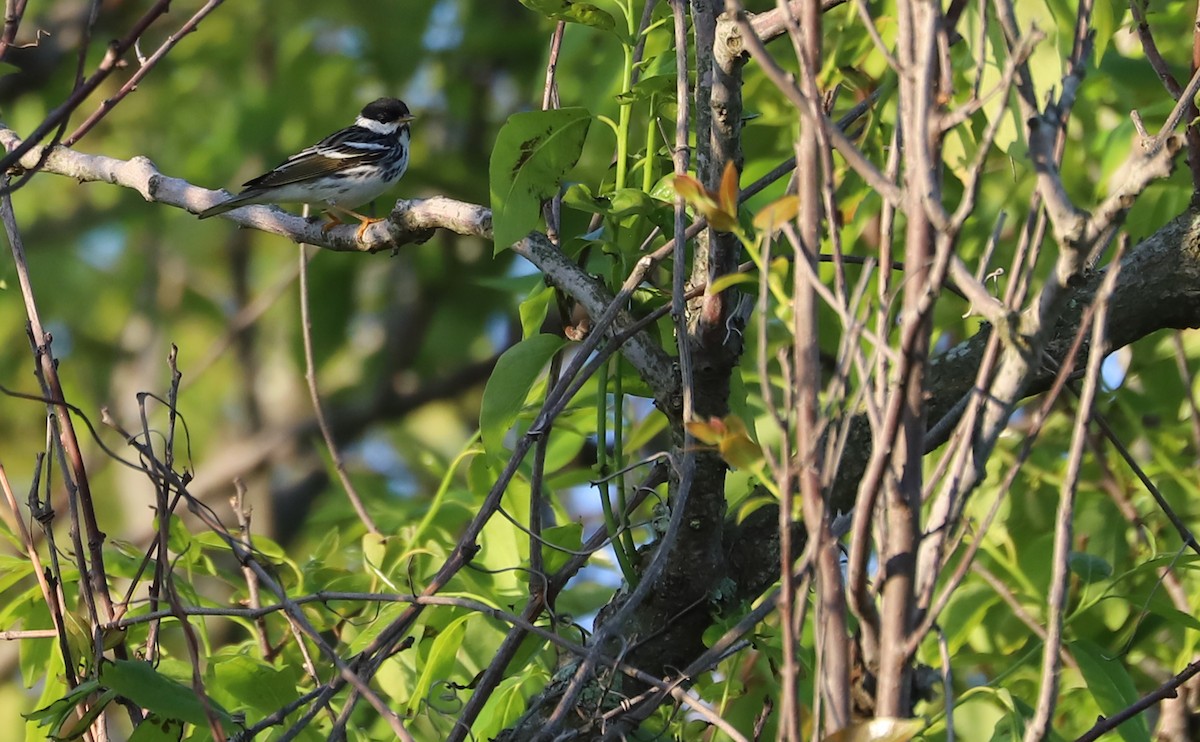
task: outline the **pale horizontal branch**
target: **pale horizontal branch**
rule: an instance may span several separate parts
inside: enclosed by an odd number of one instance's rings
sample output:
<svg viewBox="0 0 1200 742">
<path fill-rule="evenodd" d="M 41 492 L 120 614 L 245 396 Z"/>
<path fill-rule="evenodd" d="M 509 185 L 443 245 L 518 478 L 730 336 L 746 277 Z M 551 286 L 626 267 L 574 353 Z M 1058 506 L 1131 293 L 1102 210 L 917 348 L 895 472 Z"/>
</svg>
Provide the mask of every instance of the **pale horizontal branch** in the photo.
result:
<svg viewBox="0 0 1200 742">
<path fill-rule="evenodd" d="M 284 237 L 292 241 L 341 252 L 378 252 L 428 240 L 437 228 L 488 240 L 492 239 L 491 209 L 439 196 L 427 199 L 398 200 L 387 219 L 370 226 L 358 240 L 357 225 L 341 225 L 325 231 L 322 220 L 301 217 L 272 206 L 246 206 L 221 215 L 239 225 Z M 39 170 L 83 182 L 104 182 L 137 191 L 147 202 L 163 204 L 197 213 L 225 199 L 225 195 L 161 173 L 149 159 L 141 155 L 127 160 L 81 153 L 64 147 L 53 147 Z M 541 233 L 533 232 L 509 248 L 534 264 L 551 283 L 567 293 L 594 318 L 602 315 L 613 299 L 613 293 L 569 259 Z M 660 404 L 668 405 L 677 393 L 678 384 L 671 357 L 646 332 L 631 337 L 622 348 L 622 353 L 653 391 Z M 0 126 L 0 145 L 10 152 L 21 144 L 21 139 L 13 130 Z M 37 168 L 44 149 L 37 146 L 20 159 L 22 168 Z M 622 332 L 635 320 L 621 311 L 607 330 L 614 334 Z"/>
</svg>

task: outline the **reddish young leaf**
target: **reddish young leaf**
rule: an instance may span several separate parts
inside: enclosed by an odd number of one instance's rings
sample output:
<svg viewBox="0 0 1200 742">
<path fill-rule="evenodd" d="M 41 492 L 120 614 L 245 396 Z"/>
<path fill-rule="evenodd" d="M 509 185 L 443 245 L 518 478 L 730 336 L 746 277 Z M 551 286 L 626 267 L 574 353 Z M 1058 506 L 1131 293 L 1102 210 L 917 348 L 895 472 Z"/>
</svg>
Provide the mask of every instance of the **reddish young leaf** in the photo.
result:
<svg viewBox="0 0 1200 742">
<path fill-rule="evenodd" d="M 739 182 L 739 173 L 733 162 L 729 161 L 726 165 L 722 178 L 719 195 L 720 210 L 736 222 L 738 208 Z"/>
</svg>

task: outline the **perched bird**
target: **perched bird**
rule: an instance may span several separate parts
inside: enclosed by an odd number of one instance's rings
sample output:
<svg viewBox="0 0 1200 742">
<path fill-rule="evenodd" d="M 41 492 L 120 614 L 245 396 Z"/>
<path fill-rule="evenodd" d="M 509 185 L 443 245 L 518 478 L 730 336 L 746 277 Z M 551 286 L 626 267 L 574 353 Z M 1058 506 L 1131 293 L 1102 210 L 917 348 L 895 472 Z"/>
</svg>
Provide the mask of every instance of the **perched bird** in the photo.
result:
<svg viewBox="0 0 1200 742">
<path fill-rule="evenodd" d="M 370 223 L 380 221 L 349 210 L 374 199 L 396 184 L 405 173 L 409 161 L 410 123 L 414 118 L 404 102 L 393 98 L 380 98 L 366 105 L 352 125 L 336 132 L 289 158 L 269 172 L 245 183 L 242 192 L 199 213 L 199 218 L 204 219 L 245 205 L 273 203 L 304 203 L 324 209 L 331 219 L 325 230 L 342 223 L 339 214 L 353 216 L 361 222 L 357 235 L 359 240 Z"/>
</svg>

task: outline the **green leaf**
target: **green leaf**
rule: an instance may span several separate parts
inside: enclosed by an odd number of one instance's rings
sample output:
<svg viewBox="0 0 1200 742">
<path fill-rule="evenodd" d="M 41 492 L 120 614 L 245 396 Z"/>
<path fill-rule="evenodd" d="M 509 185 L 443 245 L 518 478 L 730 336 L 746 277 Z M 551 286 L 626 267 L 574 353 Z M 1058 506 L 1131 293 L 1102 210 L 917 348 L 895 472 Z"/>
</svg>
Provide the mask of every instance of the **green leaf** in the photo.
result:
<svg viewBox="0 0 1200 742">
<path fill-rule="evenodd" d="M 184 722 L 174 719 L 167 718 L 156 714 L 149 714 L 128 738 L 128 742 L 177 742 L 182 739 L 184 728 Z"/>
<path fill-rule="evenodd" d="M 135 661 L 119 660 L 114 662 L 105 662 L 101 668 L 100 681 L 103 686 L 113 689 L 139 706 L 162 716 L 206 727 L 209 723 L 204 706 L 193 688 L 160 674 L 148 663 Z M 230 714 L 209 698 L 209 708 L 228 728 L 236 726 Z"/>
<path fill-rule="evenodd" d="M 1092 67 L 1098 69 L 1107 47 L 1111 42 L 1119 27 L 1119 21 L 1123 20 L 1124 14 L 1129 11 L 1128 4 L 1119 0 L 1102 0 L 1093 5 L 1094 50 L 1091 61 Z"/>
<path fill-rule="evenodd" d="M 566 0 L 520 0 L 522 5 L 551 19 L 577 23 L 605 30 L 613 30 L 616 25 L 614 18 L 608 13 L 589 3 Z"/>
<path fill-rule="evenodd" d="M 1138 700 L 1139 694 L 1126 668 L 1119 659 L 1106 657 L 1102 648 L 1086 639 L 1070 643 L 1070 651 L 1077 661 L 1084 679 L 1102 713 L 1110 716 Z M 1144 715 L 1138 715 L 1117 727 L 1117 732 L 1125 742 L 1147 742 L 1151 739 L 1148 724 Z"/>
<path fill-rule="evenodd" d="M 415 687 L 415 691 L 406 708 L 409 718 L 418 710 L 422 701 L 426 699 L 434 685 L 448 679 L 457 663 L 457 656 L 466 634 L 466 622 L 477 614 L 468 614 L 454 620 L 434 639 L 428 656 L 425 660 L 419 680 Z"/>
<path fill-rule="evenodd" d="M 61 671 L 63 666 L 62 654 L 58 647 L 58 642 L 53 639 L 28 639 L 18 642 L 19 664 L 25 687 L 31 688 L 43 681 L 48 674 Z M 23 628 L 35 628 L 52 627 L 53 623 L 47 607 L 43 601 L 28 601 L 23 598 L 18 602 L 18 610 L 14 612 L 14 618 L 21 620 Z M 8 627 L 13 624 L 0 622 L 0 626 Z M 41 592 L 36 586 L 32 590 Z"/>
<path fill-rule="evenodd" d="M 33 574 L 32 562 L 28 559 L 5 555 L 0 555 L 0 592 L 7 590 L 21 580 Z"/>
<path fill-rule="evenodd" d="M 712 281 L 709 286 L 706 293 L 710 295 L 718 294 L 727 289 L 735 285 L 755 283 L 760 279 L 756 276 L 745 273 L 727 273 Z"/>
<path fill-rule="evenodd" d="M 87 708 L 83 713 L 79 715 L 72 713 L 60 719 L 58 723 L 52 728 L 51 737 L 58 742 L 62 742 L 82 738 L 107 707 L 117 696 L 117 692 L 110 689 L 101 693 L 98 697 L 91 699 Z"/>
<path fill-rule="evenodd" d="M 566 108 L 554 110 L 525 112 L 512 115 L 499 132 L 492 153 L 489 170 L 495 249 L 498 253 L 527 235 L 539 222 L 540 203 L 558 192 L 561 179 L 572 169 L 580 157 L 591 120 L 591 114 L 584 108 Z"/>
<path fill-rule="evenodd" d="M 376 570 L 382 566 L 384 559 L 389 538 L 381 534 L 375 533 L 365 533 L 362 538 L 362 549 L 363 559 L 369 569 Z"/>
<path fill-rule="evenodd" d="M 298 666 L 286 662 L 277 667 L 271 666 L 264 661 L 241 654 L 226 653 L 213 658 L 207 669 L 206 678 L 212 697 L 242 709 L 252 708 L 266 715 L 295 699 L 297 683 L 301 682 L 301 672 Z"/>
<path fill-rule="evenodd" d="M 476 739 L 492 739 L 502 730 L 518 718 L 524 710 L 527 697 L 531 695 L 538 683 L 548 680 L 540 669 L 535 667 L 523 669 L 520 675 L 508 677 L 499 684 L 489 698 L 472 728 L 472 733 Z"/>
<path fill-rule="evenodd" d="M 1085 583 L 1090 583 L 1108 580 L 1113 574 L 1113 568 L 1106 560 L 1101 557 L 1083 552 L 1072 551 L 1069 555 L 1068 560 L 1069 569 Z"/>
<path fill-rule="evenodd" d="M 561 348 L 565 342 L 562 338 L 545 334 L 538 334 L 524 340 L 510 348 L 501 355 L 483 393 L 480 411 L 480 425 L 482 442 L 487 453 L 498 456 L 503 453 L 503 438 L 515 421 L 534 383 L 553 354 Z"/>
<path fill-rule="evenodd" d="M 671 49 L 642 61 L 638 66 L 641 71 L 640 77 L 630 90 L 618 95 L 617 101 L 624 104 L 640 100 L 648 100 L 656 96 L 666 100 L 675 100 L 677 82 L 675 50 Z"/>
<path fill-rule="evenodd" d="M 72 712 L 75 706 L 100 689 L 99 683 L 94 680 L 87 680 L 69 691 L 66 695 L 41 708 L 31 712 L 21 714 L 26 720 L 39 722 L 39 726 L 48 726 L 61 724 L 66 715 Z"/>
<path fill-rule="evenodd" d="M 529 338 L 539 333 L 547 315 L 550 304 L 554 297 L 554 288 L 542 282 L 534 288 L 527 297 L 519 306 L 519 311 L 522 328 L 522 337 Z"/>
<path fill-rule="evenodd" d="M 543 529 L 541 535 L 544 541 L 543 548 L 543 561 L 544 571 L 549 574 L 555 573 L 564 566 L 572 558 L 572 554 L 554 547 L 575 551 L 580 551 L 583 547 L 582 541 L 583 527 L 580 523 L 572 522 L 563 525 Z"/>
<path fill-rule="evenodd" d="M 635 215 L 655 216 L 670 213 L 670 206 L 666 203 L 656 199 L 639 189 L 633 188 L 626 188 L 615 191 L 611 196 L 611 215 L 618 218 Z"/>
<path fill-rule="evenodd" d="M 586 213 L 606 215 L 610 212 L 608 199 L 595 196 L 588 185 L 581 183 L 573 183 L 564 190 L 562 201 L 563 205 Z"/>
<path fill-rule="evenodd" d="M 645 216 L 657 225 L 666 229 L 670 228 L 672 212 L 670 201 L 674 198 L 674 193 L 668 193 L 666 201 L 649 194 L 639 188 L 625 188 L 603 196 L 594 196 L 589 188 L 583 184 L 572 184 L 565 191 L 563 197 L 563 205 L 585 213 L 602 215 L 618 220 L 622 220 L 635 216 Z"/>
<path fill-rule="evenodd" d="M 379 634 L 408 608 L 407 604 L 399 603 L 384 604 L 378 611 L 372 613 L 374 620 L 359 626 L 359 630 L 346 645 L 347 650 L 353 653 L 358 653 L 370 645 L 378 638 Z"/>
</svg>

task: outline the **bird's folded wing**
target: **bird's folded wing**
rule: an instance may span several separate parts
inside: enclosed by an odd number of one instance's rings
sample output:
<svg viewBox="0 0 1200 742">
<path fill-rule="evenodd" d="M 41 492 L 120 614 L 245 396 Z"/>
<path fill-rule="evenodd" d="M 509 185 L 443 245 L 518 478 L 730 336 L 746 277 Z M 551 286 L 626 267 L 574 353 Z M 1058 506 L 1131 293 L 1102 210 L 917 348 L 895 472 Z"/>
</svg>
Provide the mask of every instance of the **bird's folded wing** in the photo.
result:
<svg viewBox="0 0 1200 742">
<path fill-rule="evenodd" d="M 244 187 L 253 189 L 276 187 L 317 179 L 357 165 L 370 164 L 379 160 L 390 150 L 389 145 L 376 139 L 366 139 L 354 132 L 343 130 L 296 154 L 269 172 L 245 183 Z"/>
</svg>

